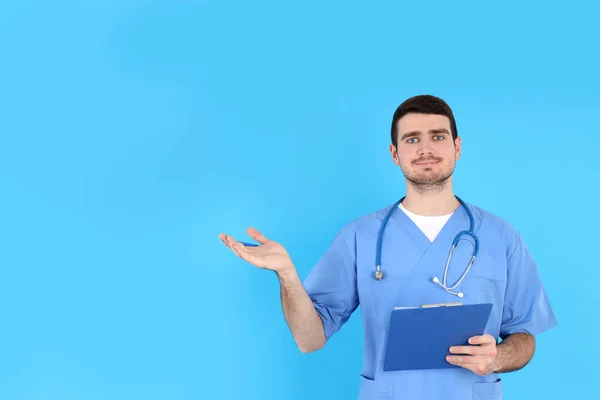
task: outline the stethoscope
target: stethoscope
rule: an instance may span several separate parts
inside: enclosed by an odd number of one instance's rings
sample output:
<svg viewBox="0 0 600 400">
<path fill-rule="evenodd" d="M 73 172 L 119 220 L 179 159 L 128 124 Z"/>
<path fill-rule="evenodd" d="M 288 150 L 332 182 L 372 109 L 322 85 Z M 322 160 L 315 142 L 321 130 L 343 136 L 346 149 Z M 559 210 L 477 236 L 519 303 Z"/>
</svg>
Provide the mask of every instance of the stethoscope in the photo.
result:
<svg viewBox="0 0 600 400">
<path fill-rule="evenodd" d="M 457 196 L 455 196 L 457 199 L 467 212 L 470 222 L 469 230 L 462 231 L 457 234 L 454 239 L 450 250 L 448 256 L 444 272 L 443 283 L 436 277 L 433 278 L 433 282 L 438 283 L 447 292 L 462 298 L 465 294 L 461 292 L 452 292 L 464 279 L 474 262 L 478 253 L 478 239 L 474 232 L 474 219 L 472 213 L 463 201 Z M 465 271 L 455 285 L 448 287 L 446 281 L 448 269 L 453 252 L 460 240 L 466 240 L 461 237 L 467 234 L 473 238 L 475 244 L 471 259 Z M 381 251 L 383 234 L 388 221 L 392 214 L 398 207 L 405 197 L 403 197 L 394 204 L 385 217 L 379 232 L 377 245 L 376 262 L 376 271 L 374 275 L 376 280 L 381 281 L 384 275 L 381 269 Z"/>
</svg>

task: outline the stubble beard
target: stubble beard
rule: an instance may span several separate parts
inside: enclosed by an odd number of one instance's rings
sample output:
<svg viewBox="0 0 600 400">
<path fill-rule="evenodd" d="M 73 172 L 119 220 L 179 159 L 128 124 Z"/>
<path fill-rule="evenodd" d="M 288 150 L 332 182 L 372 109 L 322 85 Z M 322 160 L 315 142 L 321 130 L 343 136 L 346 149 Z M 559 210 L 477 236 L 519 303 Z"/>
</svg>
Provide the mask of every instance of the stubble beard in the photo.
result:
<svg viewBox="0 0 600 400">
<path fill-rule="evenodd" d="M 412 187 L 420 194 L 441 192 L 446 188 L 454 170 L 454 163 L 438 173 L 427 173 L 427 170 L 420 174 L 414 174 L 409 171 L 403 170 L 404 176 Z"/>
</svg>

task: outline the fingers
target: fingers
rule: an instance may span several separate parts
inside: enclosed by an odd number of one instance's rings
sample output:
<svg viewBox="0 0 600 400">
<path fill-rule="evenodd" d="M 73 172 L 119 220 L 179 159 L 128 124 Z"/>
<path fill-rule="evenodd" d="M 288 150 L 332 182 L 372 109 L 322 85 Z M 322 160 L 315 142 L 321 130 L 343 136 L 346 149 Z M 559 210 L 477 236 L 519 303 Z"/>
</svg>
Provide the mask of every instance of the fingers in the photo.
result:
<svg viewBox="0 0 600 400">
<path fill-rule="evenodd" d="M 221 233 L 219 236 L 222 242 L 229 248 L 233 250 L 232 247 L 232 246 L 235 242 L 235 240 L 231 237 L 225 234 Z"/>
<path fill-rule="evenodd" d="M 489 334 L 485 334 L 485 335 L 478 336 L 474 336 L 470 338 L 469 339 L 469 343 L 473 345 L 481 345 L 492 344 L 496 344 L 496 340 L 493 336 Z"/>
<path fill-rule="evenodd" d="M 251 257 L 251 255 L 246 247 L 240 243 L 236 242 L 231 247 L 235 254 L 242 259 L 246 261 L 250 261 Z"/>
<path fill-rule="evenodd" d="M 248 248 L 242 244 L 236 241 L 229 237 L 228 242 L 232 251 L 240 258 L 244 260 L 252 263 L 254 255 L 252 248 Z"/>
<path fill-rule="evenodd" d="M 247 232 L 248 235 L 261 244 L 264 244 L 269 240 L 261 234 L 257 229 L 253 228 L 248 228 L 246 232 Z"/>
<path fill-rule="evenodd" d="M 472 371 L 478 375 L 483 376 L 490 374 L 494 369 L 494 359 L 490 357 L 486 356 L 447 356 L 446 359 L 449 363 Z"/>
<path fill-rule="evenodd" d="M 223 234 L 225 233 L 220 233 L 219 236 L 220 240 L 227 246 L 229 247 L 229 246 L 227 242 L 227 235 Z"/>
<path fill-rule="evenodd" d="M 236 254 L 240 258 L 248 262 L 252 263 L 256 263 L 256 256 L 254 248 L 250 248 L 245 246 L 241 243 L 237 241 L 232 237 L 225 234 L 220 234 L 219 236 L 222 242 Z"/>
<path fill-rule="evenodd" d="M 446 360 L 451 363 L 456 365 L 460 365 L 462 366 L 470 364 L 479 364 L 483 362 L 484 361 L 484 357 L 479 356 L 461 355 L 463 356 L 456 355 L 446 356 Z"/>
<path fill-rule="evenodd" d="M 240 255 L 235 251 L 238 246 L 243 248 L 244 247 L 241 243 L 237 242 L 234 238 L 225 234 L 220 234 L 219 236 L 222 242 L 229 248 L 237 254 Z"/>
<path fill-rule="evenodd" d="M 495 348 L 490 347 L 478 346 L 453 346 L 448 350 L 453 354 L 477 355 L 495 355 Z"/>
<path fill-rule="evenodd" d="M 473 355 L 478 354 L 495 355 L 496 349 L 496 340 L 492 335 L 486 334 L 487 335 L 475 336 L 471 337 L 468 341 L 471 345 L 458 346 L 454 346 L 450 347 L 449 351 L 454 354 L 468 354 Z"/>
<path fill-rule="evenodd" d="M 254 228 L 248 228 L 247 231 L 248 235 L 261 244 L 266 244 L 269 240 L 257 230 Z M 240 242 L 235 241 L 232 237 L 222 233 L 218 235 L 225 245 L 232 249 L 233 244 Z"/>
<path fill-rule="evenodd" d="M 494 368 L 494 364 L 497 354 L 496 339 L 492 336 L 488 334 L 484 335 L 471 337 L 468 341 L 471 345 L 459 346 L 452 346 L 449 350 L 451 354 L 445 358 L 450 363 L 472 371 L 479 375 L 486 375 L 492 372 Z"/>
</svg>

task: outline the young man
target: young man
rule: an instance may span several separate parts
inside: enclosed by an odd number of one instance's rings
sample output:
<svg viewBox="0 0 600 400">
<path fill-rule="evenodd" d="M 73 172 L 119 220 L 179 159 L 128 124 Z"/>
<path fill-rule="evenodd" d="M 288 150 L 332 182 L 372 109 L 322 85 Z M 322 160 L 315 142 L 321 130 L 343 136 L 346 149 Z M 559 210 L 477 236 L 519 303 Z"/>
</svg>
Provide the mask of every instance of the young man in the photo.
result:
<svg viewBox="0 0 600 400">
<path fill-rule="evenodd" d="M 359 399 L 502 399 L 502 389 L 498 374 L 522 369 L 532 358 L 535 348 L 535 335 L 557 324 L 534 262 L 520 234 L 505 221 L 479 208 L 464 202 L 452 192 L 452 174 L 461 153 L 461 142 L 452 111 L 444 101 L 434 96 L 423 95 L 408 99 L 395 110 L 392 122 L 390 150 L 393 162 L 400 167 L 406 179 L 407 195 L 393 205 L 353 221 L 341 230 L 326 253 L 302 283 L 285 248 L 251 227 L 247 233 L 261 245 L 249 247 L 224 234 L 219 235 L 223 242 L 239 257 L 258 267 L 275 271 L 280 279 L 282 305 L 285 318 L 301 351 L 310 352 L 320 349 L 341 327 L 360 304 L 364 323 L 364 356 L 359 388 Z M 383 371 L 385 343 L 391 310 L 397 307 L 457 301 L 467 304 L 493 303 L 485 335 L 472 337 L 468 346 L 451 346 L 447 362 L 462 367 L 423 370 Z M 464 230 L 473 233 L 462 235 L 448 265 L 447 258 L 454 239 Z M 476 243 L 478 250 L 476 260 L 470 264 Z"/>
</svg>

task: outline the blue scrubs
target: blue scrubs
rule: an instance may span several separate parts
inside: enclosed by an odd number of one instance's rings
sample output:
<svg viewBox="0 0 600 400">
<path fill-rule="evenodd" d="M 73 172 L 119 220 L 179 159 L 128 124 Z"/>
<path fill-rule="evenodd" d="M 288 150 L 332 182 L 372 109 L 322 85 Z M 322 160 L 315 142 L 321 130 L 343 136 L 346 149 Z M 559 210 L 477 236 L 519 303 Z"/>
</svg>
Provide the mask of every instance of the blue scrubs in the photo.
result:
<svg viewBox="0 0 600 400">
<path fill-rule="evenodd" d="M 502 219 L 484 210 L 467 204 L 473 214 L 475 225 L 474 230 L 479 239 L 479 254 L 463 282 L 453 290 L 465 293 L 462 299 L 448 293 L 431 279 L 435 276 L 442 279 L 447 256 L 453 239 L 458 232 L 470 228 L 468 215 L 462 206 L 458 207 L 432 243 L 402 210 L 396 209 L 389 220 L 383 237 L 381 262 L 384 279 L 380 281 L 374 279 L 377 238 L 383 220 L 390 208 L 386 208 L 353 221 L 342 229 L 327 252 L 310 272 L 304 283 L 306 289 L 322 319 L 327 339 L 340 329 L 360 304 L 364 329 L 363 367 L 359 380 L 359 399 L 437 399 L 454 400 L 479 399 L 491 400 L 502 399 L 501 381 L 496 373 L 483 377 L 463 368 L 428 370 L 383 372 L 383 359 L 390 313 L 394 307 L 458 301 L 467 304 L 492 302 L 494 306 L 486 332 L 497 338 L 503 338 L 518 331 L 534 335 L 554 327 L 557 323 L 538 273 L 536 265 L 519 233 Z M 448 286 L 454 285 L 467 266 L 473 250 L 473 241 L 461 241 L 454 251 L 448 272 Z"/>
</svg>

